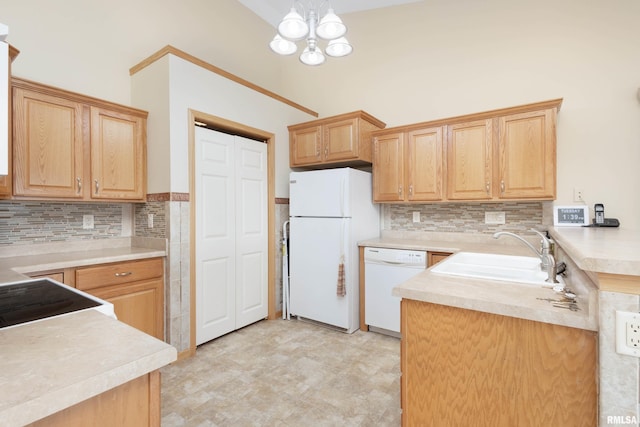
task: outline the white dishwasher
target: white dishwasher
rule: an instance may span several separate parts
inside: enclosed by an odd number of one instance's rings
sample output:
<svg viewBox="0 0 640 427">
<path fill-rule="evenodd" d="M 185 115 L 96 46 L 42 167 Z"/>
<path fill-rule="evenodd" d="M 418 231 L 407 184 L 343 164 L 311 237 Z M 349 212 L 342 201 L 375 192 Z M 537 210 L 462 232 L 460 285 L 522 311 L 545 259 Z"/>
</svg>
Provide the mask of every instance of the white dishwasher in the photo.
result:
<svg viewBox="0 0 640 427">
<path fill-rule="evenodd" d="M 400 332 L 400 298 L 392 295 L 392 289 L 396 286 L 425 270 L 426 266 L 426 251 L 403 250 L 382 248 L 365 247 L 364 252 L 365 276 L 365 322 L 371 330 L 384 333 L 388 331 L 398 333 Z"/>
</svg>

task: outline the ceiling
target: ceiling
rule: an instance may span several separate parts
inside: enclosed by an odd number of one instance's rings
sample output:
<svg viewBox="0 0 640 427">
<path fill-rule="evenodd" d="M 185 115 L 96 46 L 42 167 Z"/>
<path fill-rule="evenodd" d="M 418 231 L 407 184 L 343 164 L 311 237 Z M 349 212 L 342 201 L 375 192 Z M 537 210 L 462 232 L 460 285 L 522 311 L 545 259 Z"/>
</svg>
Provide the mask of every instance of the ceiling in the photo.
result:
<svg viewBox="0 0 640 427">
<path fill-rule="evenodd" d="M 280 21 L 290 9 L 293 3 L 292 0 L 237 0 L 267 22 L 276 27 Z M 424 0 L 337 0 L 329 2 L 334 9 L 336 14 L 341 14 L 372 9 L 381 8 L 403 4 L 418 2 Z M 302 0 L 301 2 L 305 7 L 311 2 L 308 0 Z M 314 1 L 315 4 L 320 4 L 322 1 Z"/>
</svg>

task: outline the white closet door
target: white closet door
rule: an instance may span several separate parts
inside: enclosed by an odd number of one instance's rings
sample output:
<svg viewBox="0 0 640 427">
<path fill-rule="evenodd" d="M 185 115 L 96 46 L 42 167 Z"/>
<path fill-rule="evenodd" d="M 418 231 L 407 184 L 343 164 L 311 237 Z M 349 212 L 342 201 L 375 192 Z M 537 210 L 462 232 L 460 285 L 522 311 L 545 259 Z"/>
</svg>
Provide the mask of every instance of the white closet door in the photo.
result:
<svg viewBox="0 0 640 427">
<path fill-rule="evenodd" d="M 268 286 L 267 279 L 268 275 L 267 260 L 268 237 L 267 222 L 267 145 L 263 143 L 240 137 L 236 137 L 236 319 L 236 329 L 255 322 L 268 316 L 267 294 Z"/>
<path fill-rule="evenodd" d="M 196 127 L 195 137 L 196 234 L 196 345 L 201 344 L 266 317 L 268 312 L 267 254 L 268 248 L 267 209 L 267 173 L 266 144 L 257 141 Z"/>
<path fill-rule="evenodd" d="M 236 258 L 235 230 L 236 226 L 235 209 L 235 145 L 233 136 L 197 127 L 195 131 L 196 243 L 196 344 L 198 345 L 227 333 L 235 329 L 235 306 Z"/>
</svg>

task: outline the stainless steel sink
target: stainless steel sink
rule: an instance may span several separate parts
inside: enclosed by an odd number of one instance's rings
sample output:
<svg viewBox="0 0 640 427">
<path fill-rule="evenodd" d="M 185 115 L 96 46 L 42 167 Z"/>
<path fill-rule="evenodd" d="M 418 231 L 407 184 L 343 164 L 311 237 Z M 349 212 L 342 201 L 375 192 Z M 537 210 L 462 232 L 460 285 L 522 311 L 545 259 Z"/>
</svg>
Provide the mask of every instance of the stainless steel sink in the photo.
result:
<svg viewBox="0 0 640 427">
<path fill-rule="evenodd" d="M 504 255 L 484 253 L 460 252 L 445 259 L 432 268 L 430 272 L 448 275 L 512 282 L 534 285 L 544 285 L 548 274 L 540 269 L 540 259 L 536 257 Z"/>
</svg>

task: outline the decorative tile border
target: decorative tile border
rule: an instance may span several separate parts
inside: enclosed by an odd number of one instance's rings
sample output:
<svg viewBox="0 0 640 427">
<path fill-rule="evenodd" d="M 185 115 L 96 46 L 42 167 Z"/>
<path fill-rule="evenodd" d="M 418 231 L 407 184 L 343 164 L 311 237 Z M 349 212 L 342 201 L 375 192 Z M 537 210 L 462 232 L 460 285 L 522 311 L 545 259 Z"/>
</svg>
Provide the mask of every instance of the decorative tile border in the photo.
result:
<svg viewBox="0 0 640 427">
<path fill-rule="evenodd" d="M 189 201 L 189 193 L 166 192 L 168 193 L 159 193 L 147 194 L 147 202 L 155 202 L 176 201 L 182 201 L 184 202 Z"/>
</svg>

